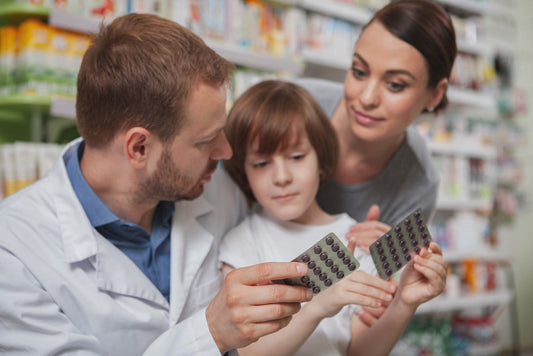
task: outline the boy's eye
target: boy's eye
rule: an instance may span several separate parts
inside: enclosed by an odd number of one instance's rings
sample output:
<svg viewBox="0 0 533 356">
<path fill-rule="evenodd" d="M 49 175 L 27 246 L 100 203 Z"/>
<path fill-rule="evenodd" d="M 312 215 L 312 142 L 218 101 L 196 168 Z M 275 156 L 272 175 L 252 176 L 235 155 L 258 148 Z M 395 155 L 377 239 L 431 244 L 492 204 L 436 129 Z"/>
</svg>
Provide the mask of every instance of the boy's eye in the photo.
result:
<svg viewBox="0 0 533 356">
<path fill-rule="evenodd" d="M 291 155 L 291 159 L 295 160 L 299 160 L 303 159 L 305 155 L 302 153 L 296 153 L 298 154 L 293 154 Z"/>
<path fill-rule="evenodd" d="M 266 161 L 257 161 L 252 164 L 252 167 L 257 168 L 261 168 L 266 166 L 268 162 Z"/>
</svg>

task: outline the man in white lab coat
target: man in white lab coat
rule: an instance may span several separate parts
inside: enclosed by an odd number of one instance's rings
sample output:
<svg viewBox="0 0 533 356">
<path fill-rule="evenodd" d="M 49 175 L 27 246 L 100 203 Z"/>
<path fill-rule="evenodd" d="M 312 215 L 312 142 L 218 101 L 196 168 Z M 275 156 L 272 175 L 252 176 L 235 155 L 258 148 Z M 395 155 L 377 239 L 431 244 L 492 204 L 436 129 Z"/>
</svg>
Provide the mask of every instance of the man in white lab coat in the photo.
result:
<svg viewBox="0 0 533 356">
<path fill-rule="evenodd" d="M 78 78 L 77 123 L 82 138 L 69 144 L 49 176 L 5 199 L 0 205 L 0 352 L 9 354 L 154 355 L 216 355 L 247 345 L 263 335 L 279 330 L 311 295 L 303 288 L 269 284 L 271 280 L 301 276 L 306 273 L 306 267 L 295 263 L 269 263 L 236 270 L 222 280 L 218 270 L 217 255 L 220 238 L 244 216 L 246 205 L 237 189 L 222 171 L 216 170 L 217 160 L 230 158 L 232 154 L 224 133 L 226 88 L 233 67 L 188 30 L 171 21 L 152 15 L 133 14 L 119 18 L 101 31 L 85 54 Z"/>
</svg>

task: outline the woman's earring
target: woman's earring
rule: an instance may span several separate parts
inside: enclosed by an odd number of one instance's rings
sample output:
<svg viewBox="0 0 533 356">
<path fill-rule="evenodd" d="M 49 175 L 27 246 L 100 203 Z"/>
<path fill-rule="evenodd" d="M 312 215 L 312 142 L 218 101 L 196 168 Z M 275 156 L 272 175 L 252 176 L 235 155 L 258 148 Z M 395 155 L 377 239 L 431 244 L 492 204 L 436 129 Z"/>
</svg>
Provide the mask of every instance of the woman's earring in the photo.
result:
<svg viewBox="0 0 533 356">
<path fill-rule="evenodd" d="M 434 110 L 434 108 L 427 108 L 426 110 L 430 113 L 432 113 Z"/>
</svg>

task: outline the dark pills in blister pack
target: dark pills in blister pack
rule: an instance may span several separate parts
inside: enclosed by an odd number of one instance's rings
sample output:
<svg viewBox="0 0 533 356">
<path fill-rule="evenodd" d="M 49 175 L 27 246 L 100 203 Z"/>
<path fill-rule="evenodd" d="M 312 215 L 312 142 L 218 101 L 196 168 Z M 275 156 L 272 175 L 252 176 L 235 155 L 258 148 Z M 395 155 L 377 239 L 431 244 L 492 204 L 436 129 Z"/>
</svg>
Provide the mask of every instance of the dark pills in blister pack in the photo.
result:
<svg viewBox="0 0 533 356">
<path fill-rule="evenodd" d="M 372 244 L 369 249 L 376 268 L 381 278 L 385 279 L 389 278 L 411 260 L 412 253 L 418 254 L 422 247 L 428 247 L 431 241 L 431 237 L 428 229 L 421 209 L 417 209 Z"/>
<path fill-rule="evenodd" d="M 324 290 L 350 273 L 358 268 L 360 264 L 353 255 L 334 233 L 330 233 L 324 237 L 293 260 L 293 261 L 307 264 L 308 268 L 308 273 L 300 278 L 286 279 L 279 282 L 291 285 L 300 285 L 309 288 L 316 294 Z"/>
</svg>

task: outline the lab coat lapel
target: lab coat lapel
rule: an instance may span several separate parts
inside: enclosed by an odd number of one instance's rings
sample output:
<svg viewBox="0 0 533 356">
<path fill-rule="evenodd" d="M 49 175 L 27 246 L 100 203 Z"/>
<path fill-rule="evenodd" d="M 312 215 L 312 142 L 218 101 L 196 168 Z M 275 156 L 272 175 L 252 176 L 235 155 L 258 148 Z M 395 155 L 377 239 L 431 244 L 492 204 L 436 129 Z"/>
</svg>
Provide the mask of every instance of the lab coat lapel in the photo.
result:
<svg viewBox="0 0 533 356">
<path fill-rule="evenodd" d="M 57 180 L 57 184 L 51 184 L 55 187 L 55 204 L 61 232 L 66 262 L 73 264 L 89 258 L 95 268 L 96 282 L 99 289 L 117 294 L 127 295 L 148 300 L 161 306 L 168 310 L 169 304 L 162 294 L 135 264 L 123 253 L 94 229 L 73 190 L 64 165 L 62 157 L 50 175 L 50 179 Z M 64 154 L 73 147 L 77 141 L 65 148 Z"/>
<path fill-rule="evenodd" d="M 130 259 L 110 242 L 102 237 L 97 240 L 96 271 L 97 284 L 100 289 L 119 294 L 131 296 L 144 299 L 157 304 L 168 310 L 169 305 L 167 301 L 157 288 L 141 270 L 136 266 L 134 262 Z"/>
<path fill-rule="evenodd" d="M 172 325 L 178 321 L 182 313 L 193 282 L 194 278 L 202 265 L 213 244 L 213 236 L 196 220 L 201 216 L 209 212 L 214 208 L 202 196 L 192 201 L 181 201 L 177 202 L 175 212 L 173 218 L 173 225 L 171 233 L 171 283 L 170 324 Z"/>
</svg>

